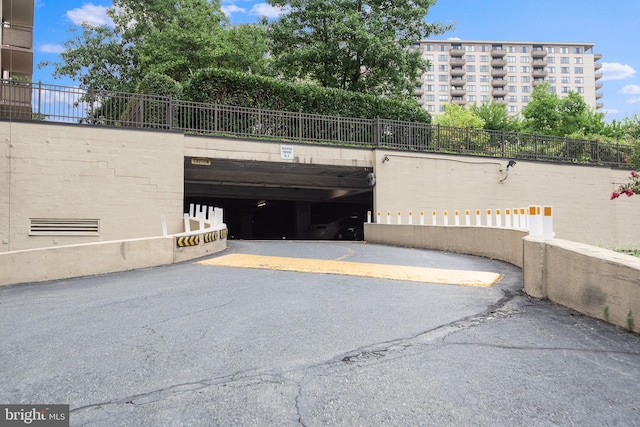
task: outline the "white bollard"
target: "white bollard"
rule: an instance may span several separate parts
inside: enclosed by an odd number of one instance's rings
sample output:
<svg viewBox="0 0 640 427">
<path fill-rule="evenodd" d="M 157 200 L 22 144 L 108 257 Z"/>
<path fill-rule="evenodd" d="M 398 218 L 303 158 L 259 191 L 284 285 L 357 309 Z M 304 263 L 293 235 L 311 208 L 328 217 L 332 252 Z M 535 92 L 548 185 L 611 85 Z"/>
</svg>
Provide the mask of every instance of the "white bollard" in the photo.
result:
<svg viewBox="0 0 640 427">
<path fill-rule="evenodd" d="M 520 228 L 527 229 L 528 231 L 528 225 L 527 221 L 526 208 L 520 208 Z"/>
<path fill-rule="evenodd" d="M 553 229 L 552 206 L 543 206 L 542 227 L 542 236 L 543 240 L 552 240 L 554 236 Z"/>
<path fill-rule="evenodd" d="M 164 214 L 162 215 L 161 216 L 161 220 L 163 237 L 165 237 L 168 235 L 167 228 L 166 218 Z"/>
<path fill-rule="evenodd" d="M 448 218 L 448 211 L 444 211 L 443 214 L 444 225 L 447 226 L 449 225 Z"/>
<path fill-rule="evenodd" d="M 413 211 L 409 211 L 408 216 L 408 221 L 409 225 L 413 225 L 412 212 Z"/>
<path fill-rule="evenodd" d="M 507 208 L 505 211 L 505 226 L 506 228 L 510 228 L 512 227 L 512 223 L 511 210 Z"/>
<path fill-rule="evenodd" d="M 529 232 L 529 235 L 533 237 L 542 237 L 542 227 L 541 220 L 539 215 L 540 209 L 539 211 L 539 206 L 531 205 L 528 209 L 528 216 L 527 220 Z"/>
<path fill-rule="evenodd" d="M 502 222 L 501 211 L 500 209 L 496 209 L 495 213 L 496 219 L 496 227 L 502 227 Z"/>
<path fill-rule="evenodd" d="M 370 210 L 368 210 L 367 213 L 367 223 L 371 223 L 372 214 Z"/>
<path fill-rule="evenodd" d="M 390 211 L 387 211 L 387 224 L 391 224 L 391 215 Z"/>
<path fill-rule="evenodd" d="M 476 226 L 482 226 L 481 213 L 481 212 L 478 208 L 476 211 Z"/>
<path fill-rule="evenodd" d="M 420 211 L 420 225 L 424 225 L 424 211 Z"/>
<path fill-rule="evenodd" d="M 432 225 L 434 225 L 434 227 L 437 223 L 437 216 L 436 211 L 432 211 Z"/>
<path fill-rule="evenodd" d="M 459 218 L 459 212 L 457 209 L 454 213 L 454 222 L 456 226 L 458 226 L 460 225 Z"/>
<path fill-rule="evenodd" d="M 377 211 L 377 218 L 376 223 L 380 224 L 381 222 L 381 212 L 379 211 Z"/>
<path fill-rule="evenodd" d="M 520 228 L 519 214 L 519 210 L 518 208 L 514 208 L 513 211 L 513 227 L 516 228 Z"/>
<path fill-rule="evenodd" d="M 399 226 L 402 222 L 401 217 L 401 213 L 399 210 L 397 213 L 397 224 L 399 224 Z"/>
<path fill-rule="evenodd" d="M 466 226 L 470 226 L 471 225 L 470 218 L 470 212 L 469 210 L 465 210 L 465 224 Z"/>
<path fill-rule="evenodd" d="M 189 215 L 190 217 L 194 217 L 195 215 L 195 206 L 192 202 L 190 205 L 189 211 Z"/>
<path fill-rule="evenodd" d="M 491 209 L 487 209 L 486 214 L 487 221 L 487 225 L 488 227 L 492 227 L 492 216 L 491 218 L 492 213 Z"/>
</svg>

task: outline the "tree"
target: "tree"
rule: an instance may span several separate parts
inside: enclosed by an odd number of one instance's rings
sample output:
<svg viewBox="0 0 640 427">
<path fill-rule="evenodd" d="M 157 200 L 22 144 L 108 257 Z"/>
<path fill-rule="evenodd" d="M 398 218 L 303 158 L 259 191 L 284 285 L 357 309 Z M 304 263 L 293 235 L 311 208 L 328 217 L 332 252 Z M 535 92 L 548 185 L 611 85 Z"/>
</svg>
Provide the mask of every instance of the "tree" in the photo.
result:
<svg viewBox="0 0 640 427">
<path fill-rule="evenodd" d="M 494 130 L 517 131 L 519 126 L 517 118 L 509 116 L 507 109 L 507 105 L 502 103 L 484 103 L 480 106 L 474 105 L 469 106 L 469 111 L 484 121 L 484 129 L 490 130 Z"/>
<path fill-rule="evenodd" d="M 554 135 L 560 124 L 562 119 L 558 107 L 560 100 L 555 92 L 550 92 L 550 85 L 545 82 L 535 87 L 529 103 L 522 109 L 523 123 L 523 131 L 527 133 L 538 133 L 546 135 Z"/>
<path fill-rule="evenodd" d="M 436 34 L 442 34 L 452 27 L 436 23 L 430 24 L 425 21 L 429 8 L 435 4 L 435 0 L 416 0 L 406 3 L 389 0 L 292 0 L 269 0 L 270 5 L 290 9 L 269 26 L 269 30 L 274 66 L 283 76 L 318 83 L 322 86 L 378 95 L 412 96 L 419 71 L 427 66 L 419 51 L 410 48 L 423 39 Z"/>
<path fill-rule="evenodd" d="M 471 128 L 482 129 L 485 125 L 484 120 L 472 112 L 456 104 L 448 104 L 444 106 L 445 111 L 442 115 L 436 116 L 433 120 L 434 124 L 439 124 L 445 126 L 463 128 Z"/>
<path fill-rule="evenodd" d="M 39 66 L 53 65 L 55 78 L 66 76 L 78 81 L 83 88 L 103 89 L 133 92 L 144 76 L 151 72 L 165 74 L 178 81 L 185 81 L 194 70 L 209 67 L 226 67 L 243 71 L 267 72 L 266 30 L 264 26 L 254 25 L 230 26 L 220 7 L 219 0 L 114 0 L 114 4 L 107 12 L 113 21 L 113 25 L 92 26 L 87 24 L 72 28 L 72 38 L 65 43 L 66 50 L 61 54 L 62 62 L 41 62 Z"/>
</svg>

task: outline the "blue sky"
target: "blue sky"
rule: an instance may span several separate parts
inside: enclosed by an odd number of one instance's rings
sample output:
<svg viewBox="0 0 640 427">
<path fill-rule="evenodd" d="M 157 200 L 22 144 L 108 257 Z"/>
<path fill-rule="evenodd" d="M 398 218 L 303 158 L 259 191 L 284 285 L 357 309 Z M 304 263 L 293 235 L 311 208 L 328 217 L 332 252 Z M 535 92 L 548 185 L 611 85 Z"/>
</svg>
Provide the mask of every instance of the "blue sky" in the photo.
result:
<svg viewBox="0 0 640 427">
<path fill-rule="evenodd" d="M 640 26 L 637 21 L 640 14 L 640 1 L 636 0 L 490 0 L 438 0 L 427 17 L 427 21 L 455 22 L 455 29 L 433 39 L 493 40 L 569 42 L 596 43 L 594 52 L 602 55 L 602 98 L 598 101 L 603 103 L 608 120 L 640 115 Z M 110 23 L 105 12 L 107 7 L 112 5 L 112 0 L 35 0 L 34 63 L 46 60 L 59 61 L 59 54 L 63 49 L 63 43 L 72 36 L 68 31 L 72 25 L 85 21 L 95 24 Z M 222 0 L 222 9 L 232 23 L 255 22 L 259 16 L 277 17 L 278 11 L 263 2 L 252 0 Z M 75 85 L 71 80 L 54 80 L 51 74 L 52 68 L 36 69 L 34 71 L 34 81 L 65 85 Z"/>
</svg>

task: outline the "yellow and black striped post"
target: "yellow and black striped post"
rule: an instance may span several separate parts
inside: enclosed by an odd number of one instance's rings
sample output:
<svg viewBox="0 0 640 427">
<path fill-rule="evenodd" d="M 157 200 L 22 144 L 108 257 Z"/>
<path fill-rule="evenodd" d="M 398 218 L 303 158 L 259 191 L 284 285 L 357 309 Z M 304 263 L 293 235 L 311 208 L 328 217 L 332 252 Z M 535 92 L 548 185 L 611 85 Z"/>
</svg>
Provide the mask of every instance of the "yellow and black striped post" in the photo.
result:
<svg viewBox="0 0 640 427">
<path fill-rule="evenodd" d="M 176 240 L 177 247 L 186 247 L 199 245 L 200 241 L 200 239 L 198 235 L 194 235 L 196 236 L 192 236 L 178 237 Z"/>
</svg>

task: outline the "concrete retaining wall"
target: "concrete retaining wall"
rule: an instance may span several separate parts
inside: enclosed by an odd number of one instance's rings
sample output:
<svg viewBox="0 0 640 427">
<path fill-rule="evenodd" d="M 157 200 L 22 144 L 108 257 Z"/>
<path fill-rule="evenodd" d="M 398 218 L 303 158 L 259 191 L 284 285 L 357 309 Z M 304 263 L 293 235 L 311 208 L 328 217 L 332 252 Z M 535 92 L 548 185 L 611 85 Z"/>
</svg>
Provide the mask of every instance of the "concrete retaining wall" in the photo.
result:
<svg viewBox="0 0 640 427">
<path fill-rule="evenodd" d="M 179 236 L 158 237 L 62 246 L 0 253 L 0 285 L 45 281 L 109 273 L 165 265 L 201 257 L 227 249 L 226 228 L 218 231 L 218 237 L 213 241 L 204 243 L 204 231 L 189 234 L 198 237 L 199 244 L 186 247 L 177 247 L 176 240 Z"/>
<path fill-rule="evenodd" d="M 523 268 L 524 290 L 531 297 L 544 298 L 590 316 L 601 319 L 635 332 L 640 332 L 640 259 L 605 249 L 559 239 L 545 241 L 527 236 L 527 231 L 492 227 L 469 227 L 373 224 L 365 224 L 365 238 L 368 242 L 447 251 L 475 255 L 502 260 Z"/>
</svg>

